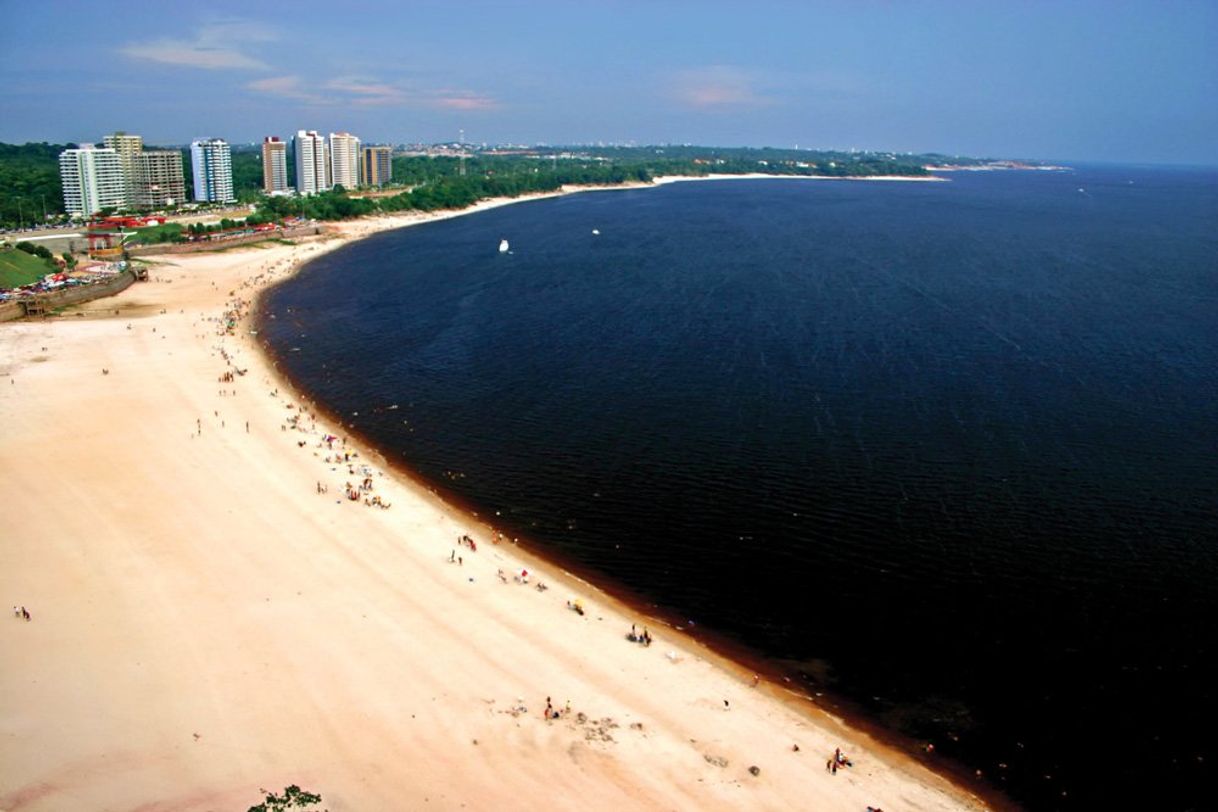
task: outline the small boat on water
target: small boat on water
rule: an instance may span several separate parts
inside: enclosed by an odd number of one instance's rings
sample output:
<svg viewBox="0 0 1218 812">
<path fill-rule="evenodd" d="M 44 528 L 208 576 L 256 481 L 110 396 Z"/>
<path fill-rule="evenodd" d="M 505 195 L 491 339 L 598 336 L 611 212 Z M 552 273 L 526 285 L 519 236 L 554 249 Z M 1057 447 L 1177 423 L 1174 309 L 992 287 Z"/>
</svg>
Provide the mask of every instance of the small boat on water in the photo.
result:
<svg viewBox="0 0 1218 812">
<path fill-rule="evenodd" d="M 499 249 L 498 249 L 500 253 L 505 253 L 509 251 L 509 243 L 507 239 L 502 239 L 499 245 Z"/>
</svg>

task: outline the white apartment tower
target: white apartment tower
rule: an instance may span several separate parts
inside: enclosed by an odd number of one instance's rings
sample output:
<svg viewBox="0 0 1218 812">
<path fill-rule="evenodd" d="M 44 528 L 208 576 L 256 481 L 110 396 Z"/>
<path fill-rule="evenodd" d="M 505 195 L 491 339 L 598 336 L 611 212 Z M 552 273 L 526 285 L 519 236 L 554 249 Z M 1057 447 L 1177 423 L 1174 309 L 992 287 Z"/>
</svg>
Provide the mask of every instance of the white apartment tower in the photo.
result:
<svg viewBox="0 0 1218 812">
<path fill-rule="evenodd" d="M 360 139 L 348 132 L 330 134 L 329 139 L 332 185 L 342 187 L 349 190 L 357 188 L 359 184 L 360 174 L 359 170 L 360 162 Z"/>
<path fill-rule="evenodd" d="M 126 184 L 119 156 L 114 149 L 97 147 L 87 143 L 61 152 L 59 162 L 65 209 L 72 216 L 89 216 L 105 208 L 123 208 L 126 201 Z"/>
<path fill-rule="evenodd" d="M 275 136 L 266 136 L 262 144 L 263 188 L 264 192 L 270 195 L 283 194 L 288 191 L 286 161 L 286 143 Z"/>
<path fill-rule="evenodd" d="M 297 192 L 301 195 L 310 195 L 330 189 L 329 174 L 329 151 L 325 139 L 315 131 L 299 130 L 294 139 L 294 154 Z"/>
<path fill-rule="evenodd" d="M 200 202 L 234 202 L 236 198 L 233 191 L 233 185 L 230 147 L 222 138 L 195 139 L 191 145 L 194 200 Z"/>
</svg>

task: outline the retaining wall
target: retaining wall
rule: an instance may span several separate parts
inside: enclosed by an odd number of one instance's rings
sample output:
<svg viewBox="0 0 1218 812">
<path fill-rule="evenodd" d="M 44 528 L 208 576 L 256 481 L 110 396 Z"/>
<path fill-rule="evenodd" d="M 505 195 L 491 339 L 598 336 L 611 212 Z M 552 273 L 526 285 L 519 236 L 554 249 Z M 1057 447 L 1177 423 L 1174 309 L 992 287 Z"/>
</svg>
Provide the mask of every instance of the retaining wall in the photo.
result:
<svg viewBox="0 0 1218 812">
<path fill-rule="evenodd" d="M 287 239 L 321 235 L 325 230 L 322 225 L 313 224 L 293 228 L 252 234 L 243 236 L 206 241 L 182 243 L 172 243 L 133 247 L 128 250 L 129 255 L 134 257 L 212 251 L 224 248 L 265 241 L 269 239 Z"/>
<path fill-rule="evenodd" d="M 39 294 L 19 300 L 0 303 L 0 322 L 17 319 L 26 315 L 31 304 L 41 307 L 45 311 L 52 311 L 60 308 L 114 295 L 126 289 L 136 280 L 132 271 L 124 271 L 107 280 L 91 284 L 66 288 Z"/>
</svg>

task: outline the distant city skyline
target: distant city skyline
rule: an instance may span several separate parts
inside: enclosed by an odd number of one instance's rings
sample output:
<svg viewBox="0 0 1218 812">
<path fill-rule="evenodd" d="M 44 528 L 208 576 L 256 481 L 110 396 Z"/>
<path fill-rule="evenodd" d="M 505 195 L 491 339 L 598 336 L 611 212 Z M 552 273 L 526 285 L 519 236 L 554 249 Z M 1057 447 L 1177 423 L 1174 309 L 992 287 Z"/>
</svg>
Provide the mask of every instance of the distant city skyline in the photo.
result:
<svg viewBox="0 0 1218 812">
<path fill-rule="evenodd" d="M 146 3 L 5 4 L 6 24 L 0 31 L 0 141 L 97 142 L 118 130 L 140 133 L 148 145 L 186 144 L 198 138 L 220 137 L 232 144 L 259 144 L 269 134 L 288 140 L 300 130 L 357 133 L 364 144 L 455 141 L 462 129 L 471 143 L 670 143 L 907 151 L 1039 159 L 1218 164 L 1218 3 L 1079 0 L 1075 2 L 836 2 L 672 3 L 608 2 L 590 6 L 562 2 L 357 4 L 359 25 L 334 26 L 331 6 L 302 0 L 281 9 L 220 0 L 200 6 L 170 6 L 150 13 Z"/>
</svg>

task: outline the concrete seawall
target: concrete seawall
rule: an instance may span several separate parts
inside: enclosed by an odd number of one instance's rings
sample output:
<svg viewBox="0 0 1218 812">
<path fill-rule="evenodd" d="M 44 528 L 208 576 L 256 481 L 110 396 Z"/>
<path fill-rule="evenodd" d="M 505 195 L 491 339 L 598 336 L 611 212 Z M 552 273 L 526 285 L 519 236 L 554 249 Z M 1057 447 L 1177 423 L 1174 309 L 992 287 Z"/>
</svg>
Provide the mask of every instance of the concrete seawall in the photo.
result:
<svg viewBox="0 0 1218 812">
<path fill-rule="evenodd" d="M 228 238 L 196 242 L 172 243 L 133 247 L 129 249 L 129 254 L 133 257 L 213 251 L 231 247 L 266 241 L 270 239 L 287 239 L 317 236 L 325 233 L 325 228 L 320 224 L 311 224 L 297 227 Z"/>
<path fill-rule="evenodd" d="M 33 311 L 50 312 L 60 308 L 114 295 L 126 289 L 136 280 L 132 271 L 124 271 L 110 279 L 92 284 L 65 288 L 40 294 L 19 300 L 0 303 L 0 322 L 15 320 L 24 317 Z"/>
</svg>

